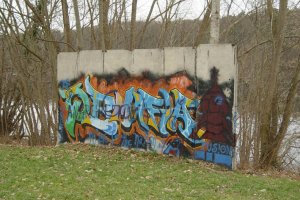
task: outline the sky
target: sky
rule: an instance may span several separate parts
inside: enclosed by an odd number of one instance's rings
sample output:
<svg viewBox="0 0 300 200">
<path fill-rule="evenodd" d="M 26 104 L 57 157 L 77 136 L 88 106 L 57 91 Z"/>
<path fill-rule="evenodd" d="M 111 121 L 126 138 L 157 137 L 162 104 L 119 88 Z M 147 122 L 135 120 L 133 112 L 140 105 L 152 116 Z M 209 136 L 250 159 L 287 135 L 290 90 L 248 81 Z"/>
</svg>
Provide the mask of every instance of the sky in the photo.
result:
<svg viewBox="0 0 300 200">
<path fill-rule="evenodd" d="M 257 6 L 259 7 L 261 5 L 266 1 L 262 0 L 221 0 L 221 16 L 227 15 L 227 13 L 228 7 L 231 1 L 233 2 L 229 13 L 231 15 L 237 15 L 242 11 L 246 12 L 246 13 L 252 10 Z M 199 17 L 204 9 L 206 5 L 206 0 L 184 0 L 184 1 L 180 6 L 180 11 L 181 15 L 180 17 L 187 19 L 194 19 Z M 144 19 L 146 18 L 148 13 L 151 6 L 152 0 L 138 0 L 137 13 L 137 19 L 139 20 Z M 297 4 L 299 9 L 300 5 L 299 0 L 289 0 L 289 7 L 291 8 Z M 162 7 L 164 7 L 163 5 L 166 0 L 158 0 L 158 1 Z M 279 0 L 273 0 L 277 8 Z M 153 15 L 159 13 L 157 8 L 156 8 Z M 177 1 L 179 0 L 174 0 Z"/>
<path fill-rule="evenodd" d="M 182 16 L 180 16 L 186 18 L 190 19 L 194 19 L 198 17 L 203 10 L 205 5 L 204 2 L 204 0 L 185 0 L 180 6 L 180 12 Z M 144 19 L 146 18 L 152 3 L 152 1 L 150 0 L 138 0 L 137 11 L 138 11 L 137 15 L 137 19 L 140 20 Z M 164 2 L 166 1 L 162 0 L 157 1 L 159 2 L 162 8 L 165 7 L 164 4 Z M 160 13 L 156 5 L 153 15 Z"/>
<path fill-rule="evenodd" d="M 230 10 L 229 15 L 237 15 L 243 11 L 246 13 L 252 10 L 257 6 L 259 7 L 261 5 L 266 1 L 263 0 L 221 0 L 220 12 L 221 16 L 227 16 L 228 7 L 231 1 L 233 2 Z M 180 4 L 179 11 L 179 15 L 177 17 L 181 19 L 198 19 L 202 19 L 204 14 L 203 12 L 206 7 L 207 0 L 185 0 Z M 151 0 L 137 0 L 138 4 L 137 5 L 137 19 L 138 21 L 146 19 L 153 1 Z M 81 16 L 85 16 L 83 19 L 84 23 L 82 24 L 87 24 L 89 21 L 89 16 L 84 14 L 87 8 L 84 8 L 83 0 L 78 0 L 78 3 L 83 6 L 80 10 Z M 75 22 L 74 11 L 72 7 L 72 0 L 67 0 L 70 6 L 69 6 L 71 26 L 74 28 L 75 26 Z M 132 0 L 126 0 L 126 6 L 127 20 L 130 20 L 131 10 L 131 6 Z M 166 7 L 165 2 L 171 2 L 172 0 L 158 0 L 159 6 L 162 11 Z M 155 5 L 151 18 L 159 14 L 159 10 L 157 5 Z M 58 20 L 56 24 L 52 27 L 58 28 L 59 27 L 63 27 L 62 21 Z M 292 7 L 293 3 L 300 1 L 300 0 L 289 0 L 290 7 Z M 277 6 L 279 0 L 273 0 Z M 161 20 L 161 18 L 157 18 L 156 20 Z M 110 2 L 112 3 L 115 1 L 111 0 Z M 176 2 L 181 0 L 173 0 Z M 111 19 L 113 14 L 111 13 Z M 297 6 L 300 7 L 300 5 Z"/>
<path fill-rule="evenodd" d="M 203 12 L 206 7 L 207 0 L 184 0 L 180 5 L 178 14 L 177 19 L 197 19 L 202 18 L 204 14 Z M 257 6 L 259 6 L 265 2 L 265 0 L 221 0 L 221 16 L 227 16 L 228 5 L 233 1 L 229 14 L 232 15 L 238 15 L 241 11 L 248 12 L 252 10 Z M 149 12 L 153 0 L 137 0 L 137 20 L 145 20 Z M 82 25 L 87 25 L 89 22 L 89 14 L 87 14 L 87 9 L 86 1 L 78 0 L 80 7 L 79 11 L 83 21 Z M 74 10 L 72 4 L 72 0 L 67 0 L 69 6 L 69 10 L 71 27 L 74 28 L 75 26 L 75 21 Z M 58 17 L 53 20 L 52 28 L 59 29 L 63 28 L 63 23 L 61 19 L 61 13 L 59 12 L 56 16 Z M 127 20 L 130 20 L 131 6 L 132 0 L 126 0 L 126 4 Z M 170 0 L 158 0 L 159 6 L 163 11 L 166 6 L 164 2 L 169 2 L 173 0 Z M 289 0 L 289 7 L 292 8 L 296 2 L 298 8 L 300 8 L 300 0 Z M 157 5 L 155 5 L 153 12 L 151 16 L 152 17 L 156 16 L 159 12 L 159 9 Z M 0 5 L 5 8 L 4 0 L 0 0 Z M 279 0 L 274 0 L 274 1 L 278 8 L 278 5 Z M 115 2 L 114 0 L 110 0 L 111 3 Z M 181 0 L 174 0 L 176 3 Z M 49 2 L 55 2 L 54 0 L 50 0 Z M 89 0 L 95 2 L 99 0 L 97 0 Z M 96 25 L 98 20 L 96 16 Z M 161 20 L 161 18 L 157 18 L 156 20 Z M 33 2 L 36 0 L 29 0 Z M 18 2 L 22 2 L 21 0 Z"/>
<path fill-rule="evenodd" d="M 178 13 L 182 14 L 179 17 L 187 19 L 195 19 L 199 17 L 203 11 L 206 6 L 206 0 L 185 0 L 180 6 L 180 12 Z M 230 10 L 230 15 L 235 15 L 239 14 L 241 10 L 250 11 L 253 6 L 254 5 L 250 4 L 248 0 L 234 0 L 232 6 Z M 152 1 L 150 0 L 138 0 L 137 13 L 137 19 L 139 20 L 144 19 L 146 18 L 148 13 L 151 6 Z M 231 1 L 232 0 L 221 0 L 221 15 L 225 15 L 227 14 L 228 6 Z M 165 0 L 158 0 L 158 1 L 163 9 L 164 5 Z M 160 13 L 156 5 L 156 9 L 154 11 L 153 15 Z M 177 1 L 179 0 L 174 0 Z"/>
</svg>

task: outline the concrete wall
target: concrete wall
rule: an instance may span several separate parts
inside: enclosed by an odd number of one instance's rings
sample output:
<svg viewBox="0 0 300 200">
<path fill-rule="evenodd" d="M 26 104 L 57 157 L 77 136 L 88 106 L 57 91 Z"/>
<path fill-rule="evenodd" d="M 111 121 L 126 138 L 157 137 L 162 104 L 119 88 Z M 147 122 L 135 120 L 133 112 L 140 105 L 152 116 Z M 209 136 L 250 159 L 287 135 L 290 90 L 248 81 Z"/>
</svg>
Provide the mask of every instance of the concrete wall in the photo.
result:
<svg viewBox="0 0 300 200">
<path fill-rule="evenodd" d="M 233 158 L 234 154 L 235 136 L 232 124 L 236 101 L 236 90 L 232 91 L 236 84 L 230 80 L 236 81 L 235 75 L 237 71 L 236 67 L 235 48 L 229 44 L 220 44 L 218 45 L 201 45 L 195 49 L 187 47 L 156 49 L 137 49 L 133 51 L 121 50 L 111 50 L 104 52 L 98 50 L 69 53 L 62 53 L 58 54 L 59 108 L 59 143 L 70 142 L 82 142 L 96 144 L 109 144 L 126 148 L 133 148 L 154 151 L 158 153 L 204 160 L 234 168 Z M 130 73 L 118 73 L 122 67 Z M 153 76 L 142 71 L 149 71 L 158 76 Z M 70 79 L 76 79 L 72 83 Z"/>
<path fill-rule="evenodd" d="M 141 71 L 149 70 L 160 75 L 168 75 L 185 69 L 189 74 L 194 75 L 205 80 L 209 80 L 209 71 L 214 65 L 220 70 L 219 83 L 225 82 L 234 78 L 236 69 L 235 57 L 235 47 L 230 44 L 220 44 L 216 45 L 204 44 L 194 49 L 191 47 L 179 47 L 159 49 L 137 49 L 133 51 L 123 50 L 110 50 L 106 52 L 102 52 L 98 50 L 89 50 L 78 52 L 80 53 L 74 52 L 60 53 L 58 56 L 58 81 L 63 80 L 77 78 L 80 73 L 96 73 L 100 74 L 105 73 L 116 73 L 120 68 L 125 68 L 132 74 L 140 74 Z"/>
</svg>

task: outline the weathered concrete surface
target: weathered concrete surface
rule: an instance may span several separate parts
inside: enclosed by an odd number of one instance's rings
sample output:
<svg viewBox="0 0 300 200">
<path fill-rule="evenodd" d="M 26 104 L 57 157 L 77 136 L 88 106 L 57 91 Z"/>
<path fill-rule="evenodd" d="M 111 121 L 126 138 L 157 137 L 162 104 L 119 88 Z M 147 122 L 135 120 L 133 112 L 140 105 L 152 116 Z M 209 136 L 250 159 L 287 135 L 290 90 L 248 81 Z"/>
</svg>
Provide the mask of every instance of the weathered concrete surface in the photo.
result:
<svg viewBox="0 0 300 200">
<path fill-rule="evenodd" d="M 143 71 L 147 70 L 160 75 L 164 74 L 163 59 L 163 50 L 159 49 L 136 49 L 133 51 L 132 64 L 131 68 L 129 71 L 133 74 L 139 74 Z"/>
<path fill-rule="evenodd" d="M 164 72 L 166 75 L 175 73 L 176 72 L 185 70 L 186 71 L 191 75 L 195 75 L 195 54 L 196 50 L 191 47 L 175 47 L 177 48 L 171 47 L 166 47 L 168 48 L 164 48 L 164 67 L 165 71 Z"/>
<path fill-rule="evenodd" d="M 236 70 L 234 53 L 235 55 L 235 47 L 230 44 L 202 44 L 204 45 L 200 45 L 197 49 L 197 56 L 196 60 L 197 64 L 196 76 L 205 80 L 210 77 L 209 73 L 211 68 L 214 66 L 218 68 L 220 72 L 218 73 L 220 74 L 219 79 L 219 83 L 221 83 L 229 80 L 230 79 L 234 79 Z"/>
<path fill-rule="evenodd" d="M 60 81 L 66 79 L 72 79 L 76 78 L 77 74 L 76 66 L 77 60 L 77 53 L 71 52 L 66 52 L 58 54 L 57 59 L 57 80 Z"/>
<path fill-rule="evenodd" d="M 164 49 L 164 63 L 165 69 L 164 73 L 167 74 L 172 74 L 176 72 L 185 70 L 185 54 L 184 47 L 175 48 L 169 47 L 165 48 Z"/>
<path fill-rule="evenodd" d="M 132 64 L 132 52 L 127 50 L 108 50 L 107 52 L 103 53 L 104 65 L 104 73 L 115 73 L 122 68 L 126 68 L 129 72 Z"/>
<path fill-rule="evenodd" d="M 103 72 L 103 56 L 102 51 L 98 50 L 85 50 L 79 52 L 79 56 L 78 63 L 79 61 L 78 68 L 78 74 L 82 73 L 84 74 L 88 73 L 97 74 L 95 73 L 102 74 Z"/>
<path fill-rule="evenodd" d="M 98 50 L 81 51 L 80 53 L 72 52 L 60 53 L 58 56 L 58 81 L 65 79 L 70 79 L 77 78 L 80 73 L 114 73 L 123 68 L 127 70 L 132 74 L 138 75 L 143 71 L 147 70 L 159 75 L 168 75 L 179 71 L 186 70 L 191 76 L 197 75 L 197 77 L 206 80 L 210 77 L 209 72 L 212 67 L 216 66 L 220 71 L 219 83 L 233 79 L 236 73 L 235 52 L 235 47 L 230 44 L 203 44 L 195 49 L 191 47 L 176 47 L 160 49 L 137 49 L 133 51 L 123 50 L 110 50 L 106 52 L 102 52 Z"/>
<path fill-rule="evenodd" d="M 191 47 L 187 47 L 185 48 L 184 49 L 184 67 L 187 72 L 191 75 L 194 75 L 195 73 L 195 61 L 196 49 L 195 49 Z"/>
</svg>

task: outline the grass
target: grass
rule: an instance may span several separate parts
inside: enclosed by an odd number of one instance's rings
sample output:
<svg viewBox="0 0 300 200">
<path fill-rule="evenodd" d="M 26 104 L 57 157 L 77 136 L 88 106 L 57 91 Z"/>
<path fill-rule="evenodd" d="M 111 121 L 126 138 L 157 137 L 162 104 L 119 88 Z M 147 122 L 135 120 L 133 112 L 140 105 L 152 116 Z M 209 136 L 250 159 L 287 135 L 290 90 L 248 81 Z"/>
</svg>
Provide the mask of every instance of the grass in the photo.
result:
<svg viewBox="0 0 300 200">
<path fill-rule="evenodd" d="M 100 199 L 224 199 L 300 199 L 300 182 L 286 177 L 276 177 L 252 175 L 246 174 L 236 171 L 229 171 L 223 168 L 202 162 L 193 161 L 148 153 L 109 147 L 99 147 L 83 145 L 64 145 L 57 147 L 31 147 L 9 146 L 0 146 L 0 199 Z"/>
</svg>

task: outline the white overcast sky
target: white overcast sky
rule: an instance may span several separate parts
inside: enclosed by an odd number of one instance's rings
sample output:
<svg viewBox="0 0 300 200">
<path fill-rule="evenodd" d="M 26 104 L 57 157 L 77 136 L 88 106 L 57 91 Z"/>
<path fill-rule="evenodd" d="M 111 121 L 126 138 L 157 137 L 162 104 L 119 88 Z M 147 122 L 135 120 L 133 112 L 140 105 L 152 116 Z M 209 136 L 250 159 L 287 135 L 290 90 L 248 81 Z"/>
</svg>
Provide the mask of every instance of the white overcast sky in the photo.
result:
<svg viewBox="0 0 300 200">
<path fill-rule="evenodd" d="M 184 0 L 180 5 L 179 10 L 177 18 L 184 19 L 197 19 L 201 14 L 206 6 L 207 0 Z M 242 11 L 246 13 L 252 10 L 257 6 L 259 7 L 266 0 L 234 0 L 230 10 L 229 15 L 237 15 Z M 153 0 L 138 0 L 137 11 L 137 20 L 145 20 L 149 12 Z M 89 23 L 89 16 L 87 13 L 88 8 L 85 0 L 77 0 L 80 7 L 79 11 L 83 21 L 82 25 Z M 53 18 L 52 28 L 60 29 L 63 27 L 63 23 L 61 19 L 61 13 L 59 10 L 54 20 Z M 72 4 L 72 0 L 67 0 L 69 6 L 70 22 L 73 29 L 75 27 L 75 23 L 74 10 Z M 221 16 L 227 15 L 228 5 L 233 0 L 221 0 Z M 126 0 L 126 6 L 127 20 L 131 21 L 130 20 L 131 6 L 132 0 Z M 300 5 L 299 0 L 289 0 L 289 8 L 293 8 L 296 4 L 299 9 Z M 169 2 L 172 0 L 158 0 L 161 10 L 163 11 L 165 7 L 165 1 Z M 154 10 L 151 16 L 152 17 L 156 16 L 159 12 L 158 6 L 155 4 Z M 4 0 L 0 0 L 1 7 L 5 8 Z M 274 0 L 274 1 L 278 8 L 278 5 L 279 0 Z M 49 1 L 51 5 L 54 1 Z M 29 1 L 33 2 L 36 0 L 31 0 Z M 115 1 L 111 0 L 110 2 L 112 3 Z M 21 4 L 25 2 L 19 1 Z M 98 21 L 97 16 L 95 21 Z M 92 0 L 95 2 L 98 0 Z M 155 20 L 161 20 L 160 18 Z M 176 2 L 180 0 L 175 0 Z M 57 5 L 60 6 L 60 4 Z"/>
<path fill-rule="evenodd" d="M 180 18 L 190 19 L 194 19 L 200 16 L 206 6 L 206 0 L 186 0 L 180 4 Z M 137 13 L 137 20 L 141 20 L 146 18 L 153 0 L 138 0 Z M 237 14 L 241 12 L 241 10 L 245 10 L 247 11 L 254 5 L 250 5 L 250 3 L 247 3 L 247 0 L 235 0 L 232 2 L 234 2 L 231 8 L 231 13 L 229 14 Z M 221 15 L 225 14 L 227 12 L 228 4 L 231 0 L 221 0 Z M 158 0 L 163 10 L 165 4 L 165 0 Z M 157 6 L 156 5 L 153 15 L 157 14 L 158 10 Z"/>
<path fill-rule="evenodd" d="M 180 11 L 181 15 L 180 17 L 187 19 L 194 19 L 198 17 L 202 12 L 206 5 L 206 0 L 185 0 L 180 6 Z M 257 6 L 259 6 L 265 1 L 263 0 L 233 0 L 233 2 L 230 10 L 230 14 L 232 15 L 236 15 L 240 13 L 242 11 L 247 12 L 251 10 Z M 137 18 L 138 20 L 145 19 L 149 11 L 152 1 L 153 0 L 138 0 L 137 13 Z M 225 15 L 227 14 L 228 6 L 231 1 L 232 0 L 221 0 L 221 15 Z M 289 0 L 289 7 L 293 7 L 299 0 Z M 163 8 L 164 2 L 167 0 L 158 0 L 162 6 Z M 158 12 L 157 6 L 153 14 L 153 15 Z M 279 0 L 274 0 L 275 4 L 279 4 L 278 3 Z"/>
<path fill-rule="evenodd" d="M 197 19 L 201 14 L 205 8 L 207 0 L 184 0 L 180 5 L 179 14 L 178 18 L 185 19 Z M 256 6 L 259 7 L 262 5 L 265 0 L 234 0 L 230 10 L 229 15 L 237 15 L 242 11 L 246 13 L 254 9 Z M 149 12 L 153 0 L 138 0 L 137 9 L 137 20 L 145 20 Z M 84 24 L 89 23 L 89 16 L 82 14 L 87 11 L 87 7 L 84 0 L 78 0 L 78 2 L 81 7 L 80 11 L 82 16 L 86 16 L 83 19 Z M 221 16 L 227 15 L 228 5 L 233 0 L 221 0 Z M 69 4 L 70 18 L 71 18 L 70 22 L 72 27 L 75 28 L 75 20 L 74 11 L 72 5 L 72 0 L 67 0 Z M 130 22 L 131 6 L 132 0 L 126 0 L 126 5 L 127 21 L 128 19 Z M 165 6 L 165 1 L 169 2 L 172 0 L 158 0 L 161 10 L 164 10 Z M 53 28 L 63 27 L 62 20 L 58 20 L 55 25 L 53 23 Z M 159 12 L 158 6 L 156 4 L 153 11 L 151 17 L 156 16 Z M 291 8 L 294 6 L 295 2 L 299 2 L 300 0 L 289 0 L 289 7 Z M 274 0 L 274 1 L 278 8 L 278 0 Z M 161 20 L 159 17 L 155 20 Z M 115 2 L 111 0 L 110 3 Z M 300 6 L 298 3 L 298 9 Z M 180 0 L 175 0 L 176 2 Z M 113 14 L 111 12 L 111 17 Z"/>
<path fill-rule="evenodd" d="M 204 4 L 205 1 L 203 0 L 186 0 L 185 2 L 181 3 L 180 8 L 180 13 L 182 13 L 182 16 L 180 17 L 189 18 L 196 18 L 199 16 L 205 5 Z M 146 18 L 152 3 L 152 1 L 150 0 L 138 0 L 137 11 L 137 19 L 140 20 L 144 19 Z M 165 0 L 159 0 L 159 4 L 160 3 L 163 8 Z M 158 13 L 158 9 L 156 5 L 153 15 L 154 15 Z"/>
<path fill-rule="evenodd" d="M 184 0 L 180 5 L 179 14 L 178 18 L 185 19 L 197 19 L 201 14 L 206 6 L 207 0 Z M 238 15 L 242 10 L 246 13 L 252 10 L 257 6 L 259 7 L 266 0 L 234 0 L 230 10 L 229 15 Z M 153 0 L 138 0 L 137 11 L 137 20 L 145 20 L 149 12 Z M 80 11 L 81 16 L 85 16 L 82 18 L 83 22 L 82 25 L 89 23 L 89 15 L 85 14 L 87 9 L 86 1 L 82 0 L 78 0 L 79 6 L 81 6 Z M 67 0 L 69 5 L 70 19 L 71 28 L 75 28 L 75 20 L 74 11 L 72 5 L 72 0 Z M 221 0 L 221 16 L 227 15 L 228 5 L 233 0 Z M 63 25 L 63 21 L 59 18 L 53 21 L 52 28 L 62 29 Z M 130 20 L 131 6 L 132 0 L 126 0 L 126 6 L 127 20 Z M 160 6 L 163 11 L 165 7 L 165 1 L 169 2 L 172 0 L 158 0 Z M 290 8 L 294 7 L 295 2 L 299 2 L 300 0 L 288 0 Z M 153 12 L 151 16 L 152 17 L 156 16 L 159 12 L 157 5 L 156 5 Z M 277 6 L 279 0 L 273 0 Z M 300 6 L 298 3 L 297 7 L 299 8 Z M 110 3 L 115 1 L 111 0 Z M 160 18 L 155 20 L 161 20 Z M 175 0 L 176 2 L 180 0 Z"/>
</svg>

